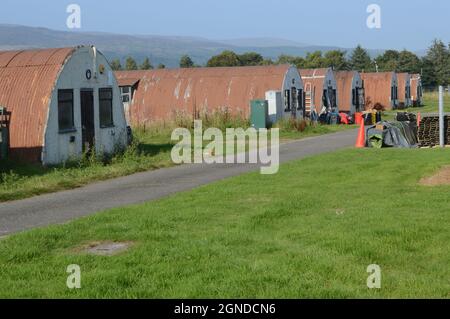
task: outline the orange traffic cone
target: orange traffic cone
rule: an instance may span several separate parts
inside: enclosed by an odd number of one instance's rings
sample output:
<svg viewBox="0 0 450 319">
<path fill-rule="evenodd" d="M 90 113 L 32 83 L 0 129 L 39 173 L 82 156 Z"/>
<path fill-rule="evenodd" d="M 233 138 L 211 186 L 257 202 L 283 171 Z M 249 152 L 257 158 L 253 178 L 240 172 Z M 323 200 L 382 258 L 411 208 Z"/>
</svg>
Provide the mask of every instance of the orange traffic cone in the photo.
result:
<svg viewBox="0 0 450 319">
<path fill-rule="evenodd" d="M 417 127 L 420 127 L 421 119 L 421 114 L 422 113 L 418 112 L 417 119 Z"/>
<path fill-rule="evenodd" d="M 364 119 L 363 121 L 362 119 L 360 129 L 358 135 L 358 136 L 355 147 L 358 148 L 365 148 L 366 146 L 365 129 Z"/>
</svg>

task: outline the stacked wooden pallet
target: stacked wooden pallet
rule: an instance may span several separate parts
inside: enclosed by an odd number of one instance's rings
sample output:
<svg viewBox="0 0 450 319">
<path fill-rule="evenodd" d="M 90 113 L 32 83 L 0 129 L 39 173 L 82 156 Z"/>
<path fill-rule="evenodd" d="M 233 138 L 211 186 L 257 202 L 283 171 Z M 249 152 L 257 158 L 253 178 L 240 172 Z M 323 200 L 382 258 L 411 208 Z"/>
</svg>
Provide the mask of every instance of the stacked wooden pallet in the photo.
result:
<svg viewBox="0 0 450 319">
<path fill-rule="evenodd" d="M 439 116 L 425 116 L 422 120 L 419 127 L 418 132 L 418 139 L 420 147 L 432 147 L 440 144 L 439 123 Z M 450 141 L 450 116 L 445 116 L 444 121 L 444 125 L 445 135 L 444 133 L 445 144 L 448 145 Z"/>
</svg>

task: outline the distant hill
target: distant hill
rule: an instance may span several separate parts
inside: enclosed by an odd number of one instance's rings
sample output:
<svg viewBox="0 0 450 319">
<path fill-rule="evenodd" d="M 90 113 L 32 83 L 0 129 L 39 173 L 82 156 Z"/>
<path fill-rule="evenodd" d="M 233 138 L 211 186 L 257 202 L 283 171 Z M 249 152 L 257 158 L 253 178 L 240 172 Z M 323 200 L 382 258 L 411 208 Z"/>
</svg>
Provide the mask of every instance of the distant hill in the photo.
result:
<svg viewBox="0 0 450 319">
<path fill-rule="evenodd" d="M 266 58 L 276 59 L 280 54 L 286 54 L 300 56 L 305 56 L 307 52 L 321 50 L 325 52 L 330 50 L 339 49 L 351 52 L 352 49 L 340 48 L 332 46 L 317 46 L 304 44 L 288 40 L 273 38 L 255 38 L 215 41 L 203 38 L 147 35 L 146 36 L 91 32 L 67 31 L 60 31 L 43 28 L 0 24 L 0 50 L 6 50 L 36 48 L 44 48 L 73 46 L 83 44 L 94 44 L 110 59 L 119 58 L 123 60 L 128 56 L 132 56 L 140 63 L 147 55 L 154 65 L 162 63 L 169 67 L 177 67 L 181 56 L 187 53 L 197 64 L 204 65 L 210 57 L 226 50 L 232 50 L 238 53 L 253 51 L 258 52 Z M 383 52 L 383 50 L 369 50 L 370 54 L 375 56 Z"/>
<path fill-rule="evenodd" d="M 306 47 L 310 45 L 298 42 L 279 38 L 262 37 L 260 38 L 244 38 L 232 39 L 220 40 L 221 43 L 223 43 L 234 46 L 245 46 L 265 48 L 266 47 Z"/>
</svg>

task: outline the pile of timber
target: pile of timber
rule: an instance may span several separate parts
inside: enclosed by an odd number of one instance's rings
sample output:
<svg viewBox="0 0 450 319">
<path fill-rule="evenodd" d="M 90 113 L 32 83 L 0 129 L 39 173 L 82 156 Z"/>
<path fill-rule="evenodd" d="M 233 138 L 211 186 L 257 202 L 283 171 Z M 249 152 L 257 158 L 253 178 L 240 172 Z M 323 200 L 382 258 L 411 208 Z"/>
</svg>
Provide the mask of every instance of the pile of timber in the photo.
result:
<svg viewBox="0 0 450 319">
<path fill-rule="evenodd" d="M 440 144 L 439 123 L 439 115 L 430 115 L 428 116 L 424 116 L 422 120 L 418 129 L 418 139 L 420 147 L 432 147 L 436 146 Z M 444 141 L 446 145 L 449 145 L 450 139 L 450 116 L 446 115 L 444 118 Z"/>
</svg>

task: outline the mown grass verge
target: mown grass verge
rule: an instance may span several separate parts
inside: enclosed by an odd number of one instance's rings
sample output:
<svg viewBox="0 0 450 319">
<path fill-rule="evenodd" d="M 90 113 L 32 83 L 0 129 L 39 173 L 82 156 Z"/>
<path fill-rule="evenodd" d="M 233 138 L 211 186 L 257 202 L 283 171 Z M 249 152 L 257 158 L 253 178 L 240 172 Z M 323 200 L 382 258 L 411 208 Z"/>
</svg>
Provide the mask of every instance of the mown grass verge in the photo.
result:
<svg viewBox="0 0 450 319">
<path fill-rule="evenodd" d="M 21 199 L 47 193 L 76 188 L 94 182 L 132 174 L 139 172 L 174 166 L 170 156 L 172 148 L 177 142 L 171 140 L 172 131 L 177 126 L 169 125 L 134 129 L 134 144 L 124 153 L 117 154 L 110 158 L 99 158 L 88 156 L 80 160 L 72 161 L 60 166 L 46 167 L 9 161 L 0 161 L 0 202 Z M 280 131 L 281 142 L 330 133 L 351 128 L 346 126 L 337 126 L 307 125 L 302 132 L 288 124 L 284 123 Z M 222 123 L 217 117 L 211 117 L 204 122 L 204 129 L 211 127 L 217 127 L 224 131 L 229 127 L 248 127 L 248 123 L 242 120 L 224 119 Z M 178 123 L 183 126 L 187 123 Z M 205 141 L 204 146 L 209 143 Z"/>
<path fill-rule="evenodd" d="M 388 111 L 384 112 L 383 120 L 395 120 L 397 112 L 410 112 L 416 114 L 420 112 L 422 115 L 428 113 L 439 113 L 439 101 L 437 92 L 429 92 L 424 94 L 423 99 L 423 106 L 419 107 L 412 107 L 405 110 L 396 110 Z M 450 94 L 445 93 L 444 100 L 444 112 L 450 112 Z"/>
<path fill-rule="evenodd" d="M 434 173 L 441 166 L 449 164 L 449 150 L 352 149 L 305 159 L 282 165 L 278 174 L 269 176 L 252 173 L 229 179 L 150 203 L 107 211 L 63 225 L 34 230 L 12 236 L 0 241 L 0 298 L 54 298 L 450 298 L 450 233 L 449 196 L 450 186 L 426 187 L 418 183 L 421 177 Z M 135 243 L 129 251 L 110 257 L 91 256 L 76 249 L 90 243 L 102 241 L 130 242 Z M 81 289 L 69 290 L 66 286 L 66 267 L 74 263 L 81 267 Z M 368 289 L 366 282 L 369 275 L 366 271 L 370 264 L 380 265 L 382 273 L 382 289 Z"/>
</svg>

